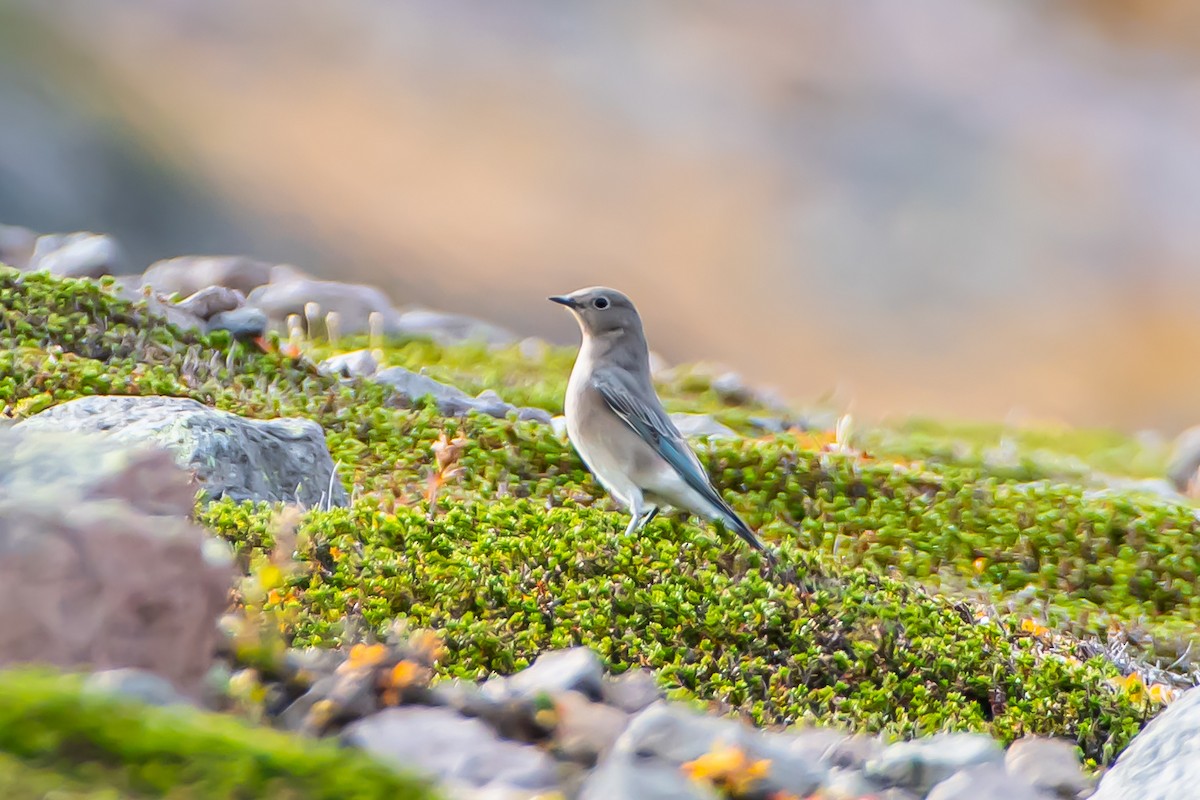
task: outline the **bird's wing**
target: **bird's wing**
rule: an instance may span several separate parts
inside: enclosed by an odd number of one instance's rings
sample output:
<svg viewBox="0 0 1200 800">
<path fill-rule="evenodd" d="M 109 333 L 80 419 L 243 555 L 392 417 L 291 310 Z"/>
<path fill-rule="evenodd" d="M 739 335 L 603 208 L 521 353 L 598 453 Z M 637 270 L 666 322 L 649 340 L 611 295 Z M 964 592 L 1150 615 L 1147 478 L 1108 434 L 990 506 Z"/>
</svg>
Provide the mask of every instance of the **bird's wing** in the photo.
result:
<svg viewBox="0 0 1200 800">
<path fill-rule="evenodd" d="M 721 513 L 730 527 L 740 536 L 757 549 L 762 550 L 762 545 L 711 484 L 707 474 L 684 437 L 667 415 L 654 395 L 646 400 L 643 393 L 636 391 L 628 373 L 601 369 L 593 373 L 592 384 L 610 409 L 659 454 L 689 486 Z"/>
</svg>

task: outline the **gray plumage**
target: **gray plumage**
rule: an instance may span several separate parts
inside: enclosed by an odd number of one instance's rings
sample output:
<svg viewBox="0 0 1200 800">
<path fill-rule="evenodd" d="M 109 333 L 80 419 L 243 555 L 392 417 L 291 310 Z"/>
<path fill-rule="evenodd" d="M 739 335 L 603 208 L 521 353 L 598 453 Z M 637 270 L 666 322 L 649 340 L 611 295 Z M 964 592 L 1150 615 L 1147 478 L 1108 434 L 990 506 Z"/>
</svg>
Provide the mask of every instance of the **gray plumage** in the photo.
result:
<svg viewBox="0 0 1200 800">
<path fill-rule="evenodd" d="M 662 504 L 685 510 L 715 521 L 720 520 L 750 545 L 775 560 L 712 485 L 700 461 L 666 413 L 654 389 L 649 364 L 649 354 L 639 314 L 628 297 L 610 288 L 592 287 L 549 299 L 571 309 L 582 330 L 582 344 L 566 390 L 565 411 L 569 438 L 591 472 L 614 498 L 633 515 L 625 534 L 632 535 L 654 517 Z"/>
</svg>

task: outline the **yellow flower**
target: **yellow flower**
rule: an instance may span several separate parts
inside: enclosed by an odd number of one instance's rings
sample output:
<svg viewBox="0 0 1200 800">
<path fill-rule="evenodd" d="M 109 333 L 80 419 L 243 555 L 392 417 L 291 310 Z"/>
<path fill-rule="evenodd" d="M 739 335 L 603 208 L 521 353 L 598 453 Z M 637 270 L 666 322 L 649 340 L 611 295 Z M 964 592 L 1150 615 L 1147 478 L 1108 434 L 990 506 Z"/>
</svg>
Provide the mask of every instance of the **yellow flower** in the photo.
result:
<svg viewBox="0 0 1200 800">
<path fill-rule="evenodd" d="M 978 557 L 973 562 L 974 569 L 977 574 L 982 573 L 986 566 L 986 559 L 982 557 Z"/>
<path fill-rule="evenodd" d="M 1129 699 L 1134 702 L 1140 702 L 1146 697 L 1146 687 L 1141 677 L 1136 673 L 1132 673 L 1125 677 L 1114 677 L 1108 679 L 1108 683 L 1113 686 L 1119 691 L 1123 692 L 1128 695 Z"/>
<path fill-rule="evenodd" d="M 1177 695 L 1177 690 L 1164 684 L 1155 683 L 1149 687 L 1149 698 L 1153 701 L 1164 705 L 1173 701 Z"/>
<path fill-rule="evenodd" d="M 682 766 L 683 770 L 694 780 L 711 783 L 715 786 L 722 786 L 735 795 L 747 793 L 748 789 L 768 774 L 771 762 L 766 759 L 751 761 L 740 748 L 732 746 L 718 746 L 713 750 Z"/>
<path fill-rule="evenodd" d="M 422 667 L 410 661 L 402 660 L 395 665 L 391 671 L 387 679 L 388 684 L 393 687 L 400 688 L 406 687 L 415 683 L 422 678 L 425 671 Z"/>
<path fill-rule="evenodd" d="M 1041 625 L 1031 618 L 1025 618 L 1021 620 L 1020 629 L 1037 637 L 1045 636 L 1050 630 L 1046 627 Z"/>
<path fill-rule="evenodd" d="M 364 644 L 356 644 L 351 649 L 347 664 L 350 669 L 371 667 L 380 663 L 387 657 L 387 648 L 381 644 L 368 645 Z"/>
<path fill-rule="evenodd" d="M 277 566 L 273 564 L 267 564 L 259 572 L 258 576 L 260 585 L 265 589 L 269 590 L 281 587 L 285 579 L 282 570 Z"/>
</svg>

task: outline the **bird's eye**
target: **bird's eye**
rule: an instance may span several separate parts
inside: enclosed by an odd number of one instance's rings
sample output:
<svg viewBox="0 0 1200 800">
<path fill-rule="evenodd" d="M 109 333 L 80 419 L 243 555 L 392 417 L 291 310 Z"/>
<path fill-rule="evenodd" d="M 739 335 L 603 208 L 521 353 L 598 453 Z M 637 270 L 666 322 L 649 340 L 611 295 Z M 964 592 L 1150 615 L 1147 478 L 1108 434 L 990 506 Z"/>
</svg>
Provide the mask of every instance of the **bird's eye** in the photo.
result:
<svg viewBox="0 0 1200 800">
<path fill-rule="evenodd" d="M 602 310 L 608 308 L 610 304 L 609 300 L 603 297 L 599 297 L 594 300 L 592 304 L 595 309 Z"/>
</svg>

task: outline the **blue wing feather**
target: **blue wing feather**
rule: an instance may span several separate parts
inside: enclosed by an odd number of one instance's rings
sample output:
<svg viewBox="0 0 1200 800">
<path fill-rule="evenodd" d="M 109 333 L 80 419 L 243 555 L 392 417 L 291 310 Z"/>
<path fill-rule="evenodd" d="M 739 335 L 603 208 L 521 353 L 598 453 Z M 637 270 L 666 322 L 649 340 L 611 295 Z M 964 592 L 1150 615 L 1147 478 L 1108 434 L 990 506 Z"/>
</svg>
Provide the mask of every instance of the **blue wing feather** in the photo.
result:
<svg viewBox="0 0 1200 800">
<path fill-rule="evenodd" d="M 686 484 L 717 509 L 728 526 L 754 548 L 765 552 L 765 548 L 750 529 L 731 508 L 711 484 L 707 474 L 682 435 L 655 398 L 649 402 L 640 398 L 623 374 L 613 371 L 597 371 L 593 376 L 593 385 L 610 409 L 657 452 L 680 476 Z"/>
</svg>

